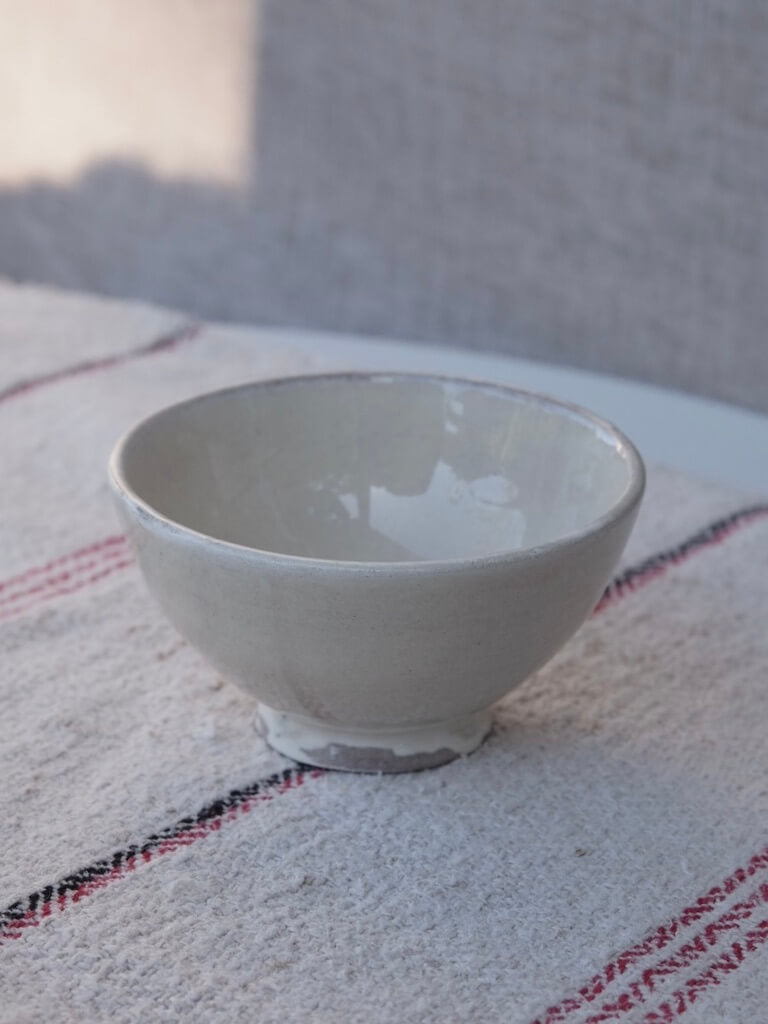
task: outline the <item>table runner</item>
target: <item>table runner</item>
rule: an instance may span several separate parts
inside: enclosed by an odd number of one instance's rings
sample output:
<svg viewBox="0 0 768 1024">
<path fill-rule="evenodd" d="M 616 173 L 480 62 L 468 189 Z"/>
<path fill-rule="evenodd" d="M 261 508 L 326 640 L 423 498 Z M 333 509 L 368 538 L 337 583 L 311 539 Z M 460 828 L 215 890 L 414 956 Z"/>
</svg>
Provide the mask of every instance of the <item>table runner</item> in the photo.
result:
<svg viewBox="0 0 768 1024">
<path fill-rule="evenodd" d="M 760 1020 L 768 997 L 768 789 L 765 746 L 768 584 L 768 505 L 759 496 L 736 494 L 651 466 L 647 498 L 623 563 L 592 618 L 553 661 L 499 704 L 493 736 L 476 754 L 434 771 L 393 777 L 343 775 L 295 765 L 266 748 L 256 732 L 254 701 L 215 674 L 168 626 L 149 598 L 113 515 L 105 479 L 105 460 L 118 433 L 149 411 L 202 390 L 270 375 L 337 368 L 332 353 L 294 349 L 276 332 L 199 325 L 171 312 L 40 290 L 0 287 L 0 421 L 2 441 L 2 545 L 0 551 L 0 798 L 1 860 L 0 1021 L 502 1021 L 514 1024 Z"/>
</svg>

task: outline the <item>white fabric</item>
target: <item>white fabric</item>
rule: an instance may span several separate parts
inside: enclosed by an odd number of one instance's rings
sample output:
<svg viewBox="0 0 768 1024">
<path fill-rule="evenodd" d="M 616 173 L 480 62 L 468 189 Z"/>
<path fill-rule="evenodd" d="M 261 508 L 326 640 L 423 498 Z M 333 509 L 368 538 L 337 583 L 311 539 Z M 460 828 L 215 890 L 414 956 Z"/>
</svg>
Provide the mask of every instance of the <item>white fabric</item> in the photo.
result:
<svg viewBox="0 0 768 1024">
<path fill-rule="evenodd" d="M 550 664 L 501 703 L 495 734 L 474 756 L 435 771 L 393 778 L 322 774 L 222 815 L 218 826 L 198 829 L 190 846 L 175 844 L 74 902 L 70 895 L 36 926 L 21 929 L 0 946 L 0 1021 L 375 1022 L 570 1022 L 674 1020 L 744 1024 L 761 1019 L 768 994 L 768 858 L 705 904 L 697 919 L 682 913 L 768 845 L 765 741 L 768 586 L 768 520 L 761 518 L 702 548 L 597 614 Z M 118 532 L 105 485 L 104 462 L 115 437 L 137 417 L 184 395 L 256 376 L 323 368 L 323 356 L 273 349 L 261 335 L 207 328 L 173 348 L 46 383 L 0 402 L 3 457 L 1 581 L 22 577 L 0 590 L 0 888 L 3 907 L 45 887 L 165 828 L 230 792 L 290 766 L 255 734 L 255 705 L 181 642 L 152 604 L 119 539 L 96 550 L 92 545 Z M 653 467 L 646 501 L 624 562 L 634 565 L 752 500 Z M 79 342 L 97 316 L 106 335 L 140 349 L 177 324 L 160 312 L 147 314 L 145 334 L 132 308 L 80 298 L 76 317 L 60 320 L 72 365 L 94 354 Z M 0 292 L 0 352 L 4 303 L 13 302 L 17 337 L 30 317 L 25 372 L 47 373 L 51 342 L 35 327 L 53 314 L 56 299 L 42 295 L 28 306 Z M 679 922 L 674 938 L 608 974 L 617 956 L 674 918 Z M 578 991 L 599 975 L 605 989 L 589 1002 Z M 11 384 L 17 373 L 9 359 L 0 380 Z"/>
</svg>

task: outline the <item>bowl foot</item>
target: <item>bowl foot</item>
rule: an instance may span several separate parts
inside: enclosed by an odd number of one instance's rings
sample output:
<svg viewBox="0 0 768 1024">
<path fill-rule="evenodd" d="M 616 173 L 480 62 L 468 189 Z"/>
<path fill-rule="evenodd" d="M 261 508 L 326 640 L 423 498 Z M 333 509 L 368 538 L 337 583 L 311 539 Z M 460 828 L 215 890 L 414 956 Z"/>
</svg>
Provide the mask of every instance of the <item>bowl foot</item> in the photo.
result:
<svg viewBox="0 0 768 1024">
<path fill-rule="evenodd" d="M 485 710 L 447 721 L 425 725 L 398 728 L 368 729 L 345 728 L 292 713 L 278 711 L 260 703 L 259 708 L 266 740 L 277 751 L 299 762 L 326 768 L 369 773 L 391 773 L 412 771 L 436 767 L 475 750 L 488 735 L 491 725 L 491 711 Z"/>
</svg>

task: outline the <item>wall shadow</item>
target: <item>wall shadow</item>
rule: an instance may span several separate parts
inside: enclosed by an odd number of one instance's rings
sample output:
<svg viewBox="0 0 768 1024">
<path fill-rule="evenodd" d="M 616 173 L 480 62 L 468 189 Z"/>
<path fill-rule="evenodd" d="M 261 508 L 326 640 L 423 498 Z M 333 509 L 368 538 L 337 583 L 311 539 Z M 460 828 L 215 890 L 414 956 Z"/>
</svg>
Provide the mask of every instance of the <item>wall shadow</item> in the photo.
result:
<svg viewBox="0 0 768 1024">
<path fill-rule="evenodd" d="M 760 40 L 768 44 L 768 20 L 746 3 L 712 23 L 683 15 L 672 25 L 663 6 L 654 2 L 642 11 L 592 4 L 510 5 L 490 0 L 468 7 L 456 1 L 400 0 L 361 5 L 344 0 L 263 0 L 252 45 L 256 82 L 251 99 L 251 178 L 241 189 L 197 180 L 161 180 L 137 162 L 102 160 L 68 188 L 39 183 L 0 189 L 0 275 L 154 301 L 207 318 L 388 335 L 497 350 L 636 377 L 766 409 L 768 298 L 763 279 L 768 250 L 768 180 L 757 171 L 768 162 L 768 125 L 758 99 L 768 85 Z M 687 89 L 723 64 L 722 88 L 689 105 Z M 740 51 L 738 81 L 727 54 Z"/>
</svg>

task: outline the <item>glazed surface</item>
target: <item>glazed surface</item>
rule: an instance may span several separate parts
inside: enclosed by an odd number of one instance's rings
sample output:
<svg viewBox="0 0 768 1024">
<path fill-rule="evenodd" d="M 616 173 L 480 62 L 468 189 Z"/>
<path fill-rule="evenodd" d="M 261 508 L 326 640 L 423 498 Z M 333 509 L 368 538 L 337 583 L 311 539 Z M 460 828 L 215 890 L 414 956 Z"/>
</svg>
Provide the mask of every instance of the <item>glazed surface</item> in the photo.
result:
<svg viewBox="0 0 768 1024">
<path fill-rule="evenodd" d="M 614 434 L 582 413 L 514 391 L 433 378 L 379 376 L 289 380 L 278 387 L 255 386 L 213 395 L 169 409 L 142 425 L 126 447 L 122 464 L 126 480 L 140 498 L 165 517 L 203 534 L 260 550 L 319 559 L 386 562 L 470 558 L 533 547 L 579 531 L 608 512 L 629 486 L 630 470 L 622 443 Z"/>
</svg>

